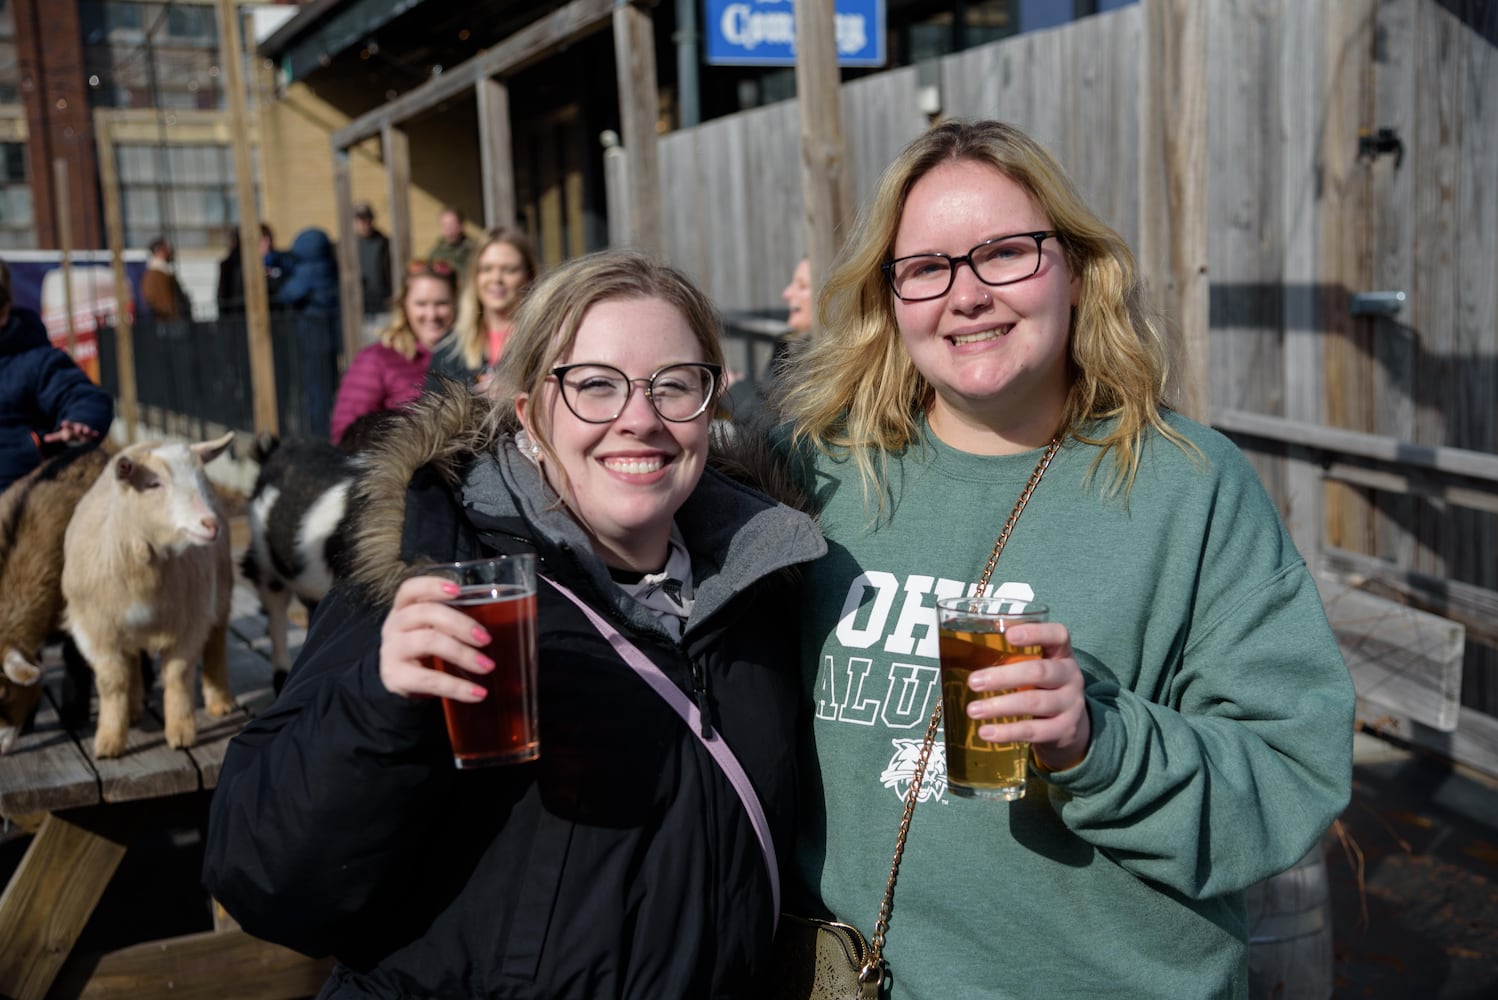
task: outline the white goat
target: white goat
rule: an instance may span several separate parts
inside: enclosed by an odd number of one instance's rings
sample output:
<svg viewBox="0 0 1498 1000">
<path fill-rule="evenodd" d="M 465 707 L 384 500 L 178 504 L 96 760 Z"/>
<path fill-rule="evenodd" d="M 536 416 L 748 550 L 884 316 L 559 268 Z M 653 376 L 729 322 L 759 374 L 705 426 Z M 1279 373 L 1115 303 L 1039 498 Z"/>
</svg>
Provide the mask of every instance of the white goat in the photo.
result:
<svg viewBox="0 0 1498 1000">
<path fill-rule="evenodd" d="M 227 630 L 234 579 L 227 525 L 220 505 L 203 472 L 203 466 L 224 451 L 234 437 L 232 432 L 212 441 L 191 445 L 151 443 L 133 444 L 114 457 L 78 504 L 65 536 L 62 590 L 67 604 L 66 625 L 95 674 L 100 703 L 94 751 L 98 758 L 119 756 L 125 750 L 129 723 L 139 719 L 144 702 L 137 650 L 160 655 L 166 742 L 177 749 L 193 745 L 196 739 L 191 682 L 193 665 L 202 655 L 204 703 L 210 715 L 223 717 L 235 708 L 227 680 Z"/>
</svg>

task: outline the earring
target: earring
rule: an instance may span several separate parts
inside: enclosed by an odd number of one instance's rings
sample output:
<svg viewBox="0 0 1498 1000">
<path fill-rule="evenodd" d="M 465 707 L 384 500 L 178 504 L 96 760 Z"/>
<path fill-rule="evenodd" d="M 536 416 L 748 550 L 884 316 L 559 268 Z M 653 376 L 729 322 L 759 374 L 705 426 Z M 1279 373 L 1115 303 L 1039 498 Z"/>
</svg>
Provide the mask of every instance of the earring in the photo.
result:
<svg viewBox="0 0 1498 1000">
<path fill-rule="evenodd" d="M 538 443 L 532 440 L 525 430 L 521 429 L 514 434 L 514 441 L 516 446 L 531 462 L 539 464 L 542 459 L 542 450 Z"/>
</svg>

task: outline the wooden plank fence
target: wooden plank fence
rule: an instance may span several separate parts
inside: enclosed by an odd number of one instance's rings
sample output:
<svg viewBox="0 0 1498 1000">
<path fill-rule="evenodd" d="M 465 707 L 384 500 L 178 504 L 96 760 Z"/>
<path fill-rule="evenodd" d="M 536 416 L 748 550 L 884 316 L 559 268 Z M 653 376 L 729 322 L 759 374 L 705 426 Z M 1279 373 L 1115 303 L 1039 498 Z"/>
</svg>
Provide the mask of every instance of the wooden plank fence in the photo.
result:
<svg viewBox="0 0 1498 1000">
<path fill-rule="evenodd" d="M 1498 604 L 1498 481 L 1481 461 L 1498 449 L 1498 5 L 1427 0 L 1204 0 L 1199 29 L 1206 47 L 1206 138 L 1173 137 L 1206 150 L 1206 191 L 1192 193 L 1207 215 L 1205 315 L 1166 315 L 1179 341 L 1206 345 L 1205 382 L 1182 387 L 1246 450 L 1311 564 L 1329 584 L 1365 592 L 1329 602 L 1334 614 L 1366 619 L 1377 601 L 1399 621 L 1423 623 L 1401 656 L 1410 676 L 1390 681 L 1388 636 L 1378 639 L 1382 693 L 1404 690 L 1405 715 L 1373 700 L 1365 702 L 1400 733 L 1498 774 L 1498 636 L 1484 623 Z M 1185 16 L 1168 0 L 1146 2 L 943 57 L 937 66 L 941 115 L 1012 120 L 1054 150 L 1090 203 L 1140 252 L 1146 223 L 1166 209 L 1149 192 L 1169 166 L 1143 142 L 1143 122 L 1160 119 L 1145 75 L 1148 19 Z M 784 102 L 664 135 L 659 145 L 667 256 L 694 275 L 723 309 L 762 315 L 779 305 L 779 293 L 803 247 L 796 103 Z M 907 67 L 845 83 L 841 104 L 855 199 L 862 205 L 887 162 L 929 123 L 917 104 L 919 70 Z M 1416 460 L 1431 451 L 1478 460 L 1478 474 L 1458 481 Z M 1404 309 L 1395 315 L 1370 315 L 1356 308 L 1362 292 L 1404 291 Z M 1413 613 L 1448 618 L 1465 637 L 1459 648 L 1418 649 L 1424 635 L 1452 635 Z M 1170 277 L 1141 255 L 1144 278 L 1159 293 Z M 1354 432 L 1357 445 L 1320 435 L 1316 430 Z M 1368 458 L 1366 440 L 1391 457 Z M 1468 735 L 1445 731 L 1458 718 Z M 1460 706 L 1449 702 L 1460 676 Z M 1280 422 L 1267 433 L 1258 417 Z"/>
</svg>

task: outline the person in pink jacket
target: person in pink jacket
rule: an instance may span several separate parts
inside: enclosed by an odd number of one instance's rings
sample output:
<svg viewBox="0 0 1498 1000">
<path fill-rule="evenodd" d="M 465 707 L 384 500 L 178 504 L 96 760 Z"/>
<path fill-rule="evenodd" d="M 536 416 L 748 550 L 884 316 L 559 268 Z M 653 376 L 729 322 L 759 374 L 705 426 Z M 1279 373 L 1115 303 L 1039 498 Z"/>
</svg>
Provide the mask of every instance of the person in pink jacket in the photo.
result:
<svg viewBox="0 0 1498 1000">
<path fill-rule="evenodd" d="M 456 308 L 456 272 L 446 264 L 417 261 L 410 265 L 399 295 L 400 308 L 393 315 L 391 325 L 381 333 L 377 342 L 361 350 L 349 365 L 340 383 L 331 422 L 333 442 L 339 443 L 350 426 L 361 417 L 379 411 L 400 409 L 420 396 L 434 347 L 452 330 Z"/>
</svg>

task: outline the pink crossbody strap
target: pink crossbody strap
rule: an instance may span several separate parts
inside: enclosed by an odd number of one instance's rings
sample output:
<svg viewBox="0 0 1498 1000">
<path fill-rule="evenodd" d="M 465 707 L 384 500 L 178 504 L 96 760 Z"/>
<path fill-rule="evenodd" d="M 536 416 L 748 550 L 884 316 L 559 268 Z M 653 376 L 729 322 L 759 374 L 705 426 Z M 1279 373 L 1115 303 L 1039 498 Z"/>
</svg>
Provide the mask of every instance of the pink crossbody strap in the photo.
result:
<svg viewBox="0 0 1498 1000">
<path fill-rule="evenodd" d="M 772 913 L 777 924 L 780 911 L 781 888 L 779 871 L 770 827 L 760 801 L 743 767 L 715 727 L 711 736 L 703 736 L 699 709 L 650 659 L 569 589 L 556 581 L 543 577 L 551 586 L 577 606 L 626 663 L 636 671 L 680 716 L 726 775 L 742 802 L 761 847 L 772 890 Z"/>
</svg>

